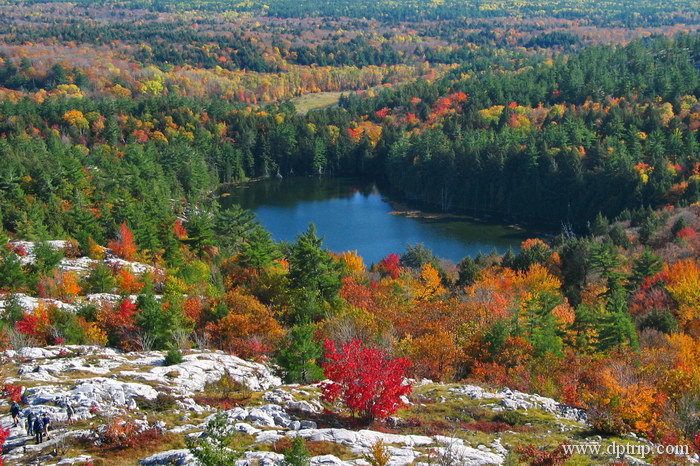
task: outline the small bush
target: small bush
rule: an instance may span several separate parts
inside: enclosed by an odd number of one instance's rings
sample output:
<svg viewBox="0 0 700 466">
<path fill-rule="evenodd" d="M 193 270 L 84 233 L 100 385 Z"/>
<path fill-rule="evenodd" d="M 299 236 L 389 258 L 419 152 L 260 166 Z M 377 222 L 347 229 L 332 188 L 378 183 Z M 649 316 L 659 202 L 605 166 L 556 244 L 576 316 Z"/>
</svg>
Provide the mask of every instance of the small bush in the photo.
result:
<svg viewBox="0 0 700 466">
<path fill-rule="evenodd" d="M 386 448 L 382 439 L 381 438 L 370 447 L 369 453 L 364 456 L 365 460 L 370 463 L 371 466 L 388 466 L 391 456 Z"/>
<path fill-rule="evenodd" d="M 298 435 L 292 439 L 291 447 L 285 451 L 283 464 L 286 466 L 309 466 L 311 455 L 304 439 Z"/>
<path fill-rule="evenodd" d="M 524 418 L 522 414 L 511 410 L 507 410 L 500 413 L 493 418 L 493 421 L 497 423 L 505 423 L 511 426 L 521 425 L 525 423 Z"/>
<path fill-rule="evenodd" d="M 155 399 L 148 399 L 142 396 L 135 397 L 134 399 L 139 409 L 157 411 L 161 412 L 164 411 L 168 411 L 175 408 L 176 404 L 175 398 L 173 396 L 163 393 L 159 393 Z"/>
<path fill-rule="evenodd" d="M 545 450 L 532 445 L 527 445 L 516 448 L 516 450 L 522 460 L 531 466 L 554 466 L 563 465 L 573 454 L 564 452 L 562 445 L 557 446 L 554 450 L 550 451 Z"/>
<path fill-rule="evenodd" d="M 82 442 L 98 446 L 102 449 L 109 450 L 121 450 L 129 448 L 133 448 L 160 442 L 163 433 L 157 427 L 152 427 L 144 429 L 138 424 L 132 421 L 124 421 L 118 418 L 104 426 L 93 427 L 89 433 L 79 439 Z"/>
<path fill-rule="evenodd" d="M 183 362 L 183 357 L 182 353 L 179 349 L 173 348 L 166 353 L 164 365 L 168 366 L 178 364 Z"/>
<path fill-rule="evenodd" d="M 229 373 L 225 373 L 220 380 L 210 383 L 206 385 L 202 394 L 198 394 L 192 397 L 199 404 L 203 404 L 227 410 L 239 405 L 244 404 L 251 398 L 252 394 L 251 390 L 246 386 L 236 381 Z"/>
<path fill-rule="evenodd" d="M 507 423 L 503 422 L 475 421 L 477 422 L 468 423 L 464 424 L 464 428 L 475 431 L 486 433 L 496 433 L 511 430 L 511 425 Z"/>
</svg>

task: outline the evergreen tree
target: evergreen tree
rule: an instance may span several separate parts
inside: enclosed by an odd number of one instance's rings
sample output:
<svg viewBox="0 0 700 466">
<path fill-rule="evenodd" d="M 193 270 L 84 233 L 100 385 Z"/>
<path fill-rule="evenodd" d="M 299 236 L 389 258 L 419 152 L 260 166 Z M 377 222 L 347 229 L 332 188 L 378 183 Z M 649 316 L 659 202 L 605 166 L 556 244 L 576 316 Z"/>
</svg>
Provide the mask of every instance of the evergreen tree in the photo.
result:
<svg viewBox="0 0 700 466">
<path fill-rule="evenodd" d="M 182 318 L 177 307 L 172 305 L 166 306 L 162 306 L 152 293 L 147 293 L 139 296 L 136 303 L 139 311 L 136 317 L 136 322 L 140 329 L 152 338 L 155 349 L 163 349 L 168 347 L 171 343 L 174 332 L 181 326 Z"/>
<path fill-rule="evenodd" d="M 590 228 L 591 234 L 594 236 L 603 236 L 608 234 L 610 226 L 608 220 L 599 212 L 593 222 Z"/>
<path fill-rule="evenodd" d="M 217 213 L 215 229 L 218 239 L 218 244 L 232 253 L 238 252 L 249 237 L 253 233 L 259 228 L 254 213 L 248 210 L 241 208 L 240 205 L 235 204 Z"/>
<path fill-rule="evenodd" d="M 116 284 L 110 268 L 105 263 L 101 262 L 94 266 L 85 281 L 84 291 L 88 293 L 111 293 Z"/>
<path fill-rule="evenodd" d="M 310 292 L 317 292 L 319 298 L 326 302 L 334 302 L 341 287 L 340 267 L 322 247 L 322 240 L 316 234 L 315 224 L 311 223 L 307 231 L 299 236 L 296 241 L 291 247 L 289 255 L 289 276 L 292 289 L 304 289 Z"/>
<path fill-rule="evenodd" d="M 457 285 L 462 288 L 469 286 L 473 284 L 479 279 L 480 271 L 479 267 L 474 260 L 470 256 L 466 256 L 459 264 L 458 269 L 458 276 Z"/>
<path fill-rule="evenodd" d="M 323 379 L 323 370 L 315 363 L 323 354 L 322 344 L 314 341 L 314 334 L 317 326 L 310 323 L 294 326 L 287 335 L 285 344 L 280 351 L 278 362 L 285 371 L 285 380 L 289 383 L 299 383 L 306 384 Z"/>
<path fill-rule="evenodd" d="M 248 241 L 243 245 L 239 259 L 241 266 L 245 268 L 250 268 L 258 270 L 262 270 L 271 266 L 275 260 L 279 259 L 281 255 L 270 233 L 262 227 L 258 225 L 249 233 Z"/>
<path fill-rule="evenodd" d="M 235 434 L 236 430 L 230 428 L 226 414 L 219 413 L 214 416 L 207 425 L 206 436 L 202 438 L 186 436 L 186 444 L 190 452 L 203 466 L 216 466 L 236 464 L 236 462 L 243 454 L 243 452 L 229 447 Z"/>
<path fill-rule="evenodd" d="M 306 445 L 304 438 L 297 434 L 292 440 L 291 447 L 284 452 L 284 460 L 283 464 L 286 466 L 309 466 L 310 464 L 311 455 Z"/>
<path fill-rule="evenodd" d="M 647 247 L 638 258 L 634 260 L 632 274 L 629 281 L 629 288 L 632 290 L 636 289 L 645 279 L 651 277 L 657 273 L 662 269 L 660 258 L 649 249 Z"/>
</svg>

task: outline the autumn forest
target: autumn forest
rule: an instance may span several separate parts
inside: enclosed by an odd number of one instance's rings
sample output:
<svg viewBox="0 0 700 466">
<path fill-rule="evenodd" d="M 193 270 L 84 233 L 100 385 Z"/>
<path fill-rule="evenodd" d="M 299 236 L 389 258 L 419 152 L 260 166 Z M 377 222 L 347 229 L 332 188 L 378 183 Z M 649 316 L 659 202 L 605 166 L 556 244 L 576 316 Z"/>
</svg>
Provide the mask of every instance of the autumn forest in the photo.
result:
<svg viewBox="0 0 700 466">
<path fill-rule="evenodd" d="M 189 350 L 216 350 L 273 366 L 286 383 L 310 384 L 327 378 L 322 400 L 345 406 L 334 422 L 379 426 L 397 412 L 416 381 L 462 382 L 539 394 L 587 411 L 590 431 L 603 437 L 633 435 L 657 444 L 683 444 L 700 454 L 700 38 L 700 3 L 696 0 L 622 2 L 434 0 L 291 1 L 149 0 L 52 1 L 14 0 L 0 2 L 0 350 L 61 345 L 94 345 L 129 352 L 161 350 L 176 361 Z M 542 232 L 506 253 L 491 252 L 450 262 L 417 243 L 371 264 L 354 251 L 329 251 L 313 223 L 292 242 L 279 242 L 228 194 L 227 187 L 292 176 L 357 178 L 378 183 L 397 196 L 431 211 L 494 219 Z M 508 464 L 569 464 L 520 446 Z M 188 445 L 202 464 L 217 464 L 206 447 Z M 685 460 L 658 455 L 653 464 L 686 464 Z M 445 422 L 429 426 L 442 435 L 450 430 Z M 473 429 L 499 429 L 494 419 Z M 367 360 L 385 364 L 375 374 Z M 7 382 L 4 394 L 11 398 L 14 385 Z"/>
</svg>

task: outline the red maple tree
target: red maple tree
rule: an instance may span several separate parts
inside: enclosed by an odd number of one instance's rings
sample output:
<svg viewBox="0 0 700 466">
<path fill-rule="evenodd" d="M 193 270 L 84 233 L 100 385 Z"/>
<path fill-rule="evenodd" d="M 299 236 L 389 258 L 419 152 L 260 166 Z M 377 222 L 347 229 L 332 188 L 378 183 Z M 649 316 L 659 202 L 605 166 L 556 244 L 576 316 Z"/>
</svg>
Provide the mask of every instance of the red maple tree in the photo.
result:
<svg viewBox="0 0 700 466">
<path fill-rule="evenodd" d="M 378 265 L 379 270 L 387 273 L 394 279 L 398 278 L 401 272 L 400 258 L 397 254 L 393 253 L 387 256 L 380 261 Z"/>
<path fill-rule="evenodd" d="M 137 252 L 137 248 L 135 242 L 133 233 L 124 221 L 120 226 L 117 236 L 117 239 L 109 242 L 108 246 L 115 255 L 129 261 L 134 260 Z"/>
<path fill-rule="evenodd" d="M 343 344 L 339 350 L 332 340 L 327 339 L 324 344 L 326 362 L 322 365 L 326 376 L 330 381 L 322 386 L 324 400 L 330 402 L 341 399 L 354 415 L 358 413 L 362 416 L 370 419 L 387 417 L 396 412 L 403 404 L 401 397 L 411 394 L 412 386 L 406 382 L 405 373 L 411 366 L 410 361 L 404 358 L 391 359 L 382 348 L 364 346 L 361 340 L 355 339 Z"/>
</svg>

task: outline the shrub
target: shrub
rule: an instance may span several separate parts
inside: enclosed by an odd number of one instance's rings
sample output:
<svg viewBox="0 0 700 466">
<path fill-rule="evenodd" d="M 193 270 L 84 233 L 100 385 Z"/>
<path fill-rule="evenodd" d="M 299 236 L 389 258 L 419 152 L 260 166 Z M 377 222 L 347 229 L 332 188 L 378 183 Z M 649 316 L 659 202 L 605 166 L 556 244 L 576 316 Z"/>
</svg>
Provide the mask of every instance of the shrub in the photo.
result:
<svg viewBox="0 0 700 466">
<path fill-rule="evenodd" d="M 230 409 L 235 406 L 245 403 L 251 398 L 251 390 L 246 386 L 238 382 L 227 372 L 222 376 L 220 380 L 207 384 L 204 389 L 204 393 L 194 395 L 193 398 L 198 404 L 205 404 L 211 406 L 217 406 L 223 409 Z"/>
<path fill-rule="evenodd" d="M 353 414 L 357 413 L 370 419 L 387 417 L 396 412 L 403 404 L 401 397 L 411 394 L 411 385 L 406 383 L 405 374 L 411 363 L 405 358 L 390 359 L 383 349 L 363 346 L 360 340 L 354 339 L 342 345 L 339 352 L 332 340 L 326 340 L 325 345 L 327 362 L 323 365 L 326 377 L 332 381 L 322 385 L 324 401 L 332 402 L 341 399 Z"/>
<path fill-rule="evenodd" d="M 172 410 L 176 406 L 176 402 L 173 396 L 163 393 L 159 393 L 155 399 L 150 399 L 140 396 L 135 397 L 134 399 L 139 409 L 163 412 Z"/>
<path fill-rule="evenodd" d="M 558 446 L 550 452 L 532 445 L 517 447 L 516 451 L 525 462 L 531 466 L 550 466 L 563 465 L 567 459 L 571 457 L 572 453 L 566 453 L 561 445 Z"/>
<path fill-rule="evenodd" d="M 10 435 L 10 429 L 0 428 L 0 452 L 4 451 L 3 450 L 3 446 L 5 442 Z M 3 464 L 3 460 L 1 455 L 0 457 L 0 466 L 4 465 Z"/>
<path fill-rule="evenodd" d="M 242 456 L 242 452 L 227 447 L 230 443 L 235 431 L 229 432 L 228 425 L 228 420 L 226 416 L 222 414 L 218 414 L 208 423 L 206 438 L 197 438 L 187 437 L 186 442 L 188 449 L 203 466 L 217 466 L 229 464 L 236 464 L 236 460 Z"/>
<path fill-rule="evenodd" d="M 286 466 L 308 466 L 310 463 L 310 459 L 311 455 L 302 436 L 297 435 L 292 440 L 290 448 L 285 451 L 283 464 Z"/>
<path fill-rule="evenodd" d="M 506 410 L 496 415 L 493 419 L 494 422 L 501 423 L 505 423 L 511 426 L 520 425 L 524 423 L 524 419 L 522 414 L 516 411 L 510 410 Z"/>
<path fill-rule="evenodd" d="M 89 433 L 82 437 L 82 441 L 87 441 L 106 449 L 122 450 L 128 448 L 132 448 L 159 441 L 162 436 L 160 429 L 153 427 L 144 428 L 140 425 L 133 421 L 124 421 L 118 417 L 105 426 L 93 427 Z"/>
<path fill-rule="evenodd" d="M 388 466 L 391 456 L 386 448 L 382 439 L 378 439 L 369 449 L 369 453 L 364 456 L 365 461 L 366 461 L 372 466 Z"/>
<path fill-rule="evenodd" d="M 24 390 L 24 387 L 20 385 L 17 385 L 10 383 L 4 385 L 4 391 L 10 401 L 15 402 L 21 402 L 22 398 L 22 394 Z"/>
<path fill-rule="evenodd" d="M 183 357 L 182 353 L 179 349 L 173 348 L 168 351 L 165 356 L 164 364 L 167 366 L 183 363 Z"/>
<path fill-rule="evenodd" d="M 511 429 L 512 426 L 510 424 L 503 422 L 476 421 L 475 422 L 464 424 L 465 428 L 473 431 L 477 431 L 485 433 L 494 433 L 503 432 Z"/>
</svg>

